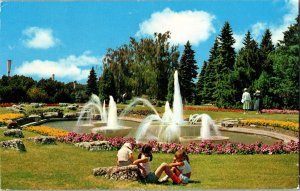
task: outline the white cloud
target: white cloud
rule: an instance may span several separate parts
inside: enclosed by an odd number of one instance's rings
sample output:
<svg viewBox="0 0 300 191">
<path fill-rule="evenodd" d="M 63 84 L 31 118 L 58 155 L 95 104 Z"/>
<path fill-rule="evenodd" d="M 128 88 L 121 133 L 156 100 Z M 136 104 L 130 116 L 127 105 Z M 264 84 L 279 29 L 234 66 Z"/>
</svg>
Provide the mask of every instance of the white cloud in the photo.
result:
<svg viewBox="0 0 300 191">
<path fill-rule="evenodd" d="M 269 28 L 272 34 L 272 40 L 273 44 L 277 44 L 278 40 L 282 40 L 283 38 L 283 32 L 286 31 L 291 24 L 295 23 L 295 18 L 297 17 L 298 11 L 297 13 L 298 1 L 296 0 L 286 0 L 286 8 L 288 9 L 288 13 L 283 16 L 281 24 L 277 25 L 271 24 L 273 23 L 266 23 L 258 22 L 256 23 L 251 26 L 251 31 L 250 31 L 253 38 L 254 39 L 259 43 L 260 43 L 266 29 Z M 236 40 L 236 42 L 234 45 L 235 49 L 238 50 L 243 46 L 242 42 L 245 37 L 246 31 L 242 34 L 235 34 L 233 35 Z"/>
<path fill-rule="evenodd" d="M 23 31 L 23 36 L 24 34 L 26 38 L 27 39 L 23 40 L 24 45 L 29 48 L 43 49 L 47 49 L 55 46 L 59 41 L 58 39 L 54 37 L 52 33 L 52 29 L 46 28 L 33 27 L 29 27 Z"/>
<path fill-rule="evenodd" d="M 285 0 L 287 9 L 288 7 L 289 12 L 283 17 L 282 24 L 280 25 L 270 25 L 270 29 L 272 34 L 272 40 L 275 45 L 278 41 L 279 40 L 283 40 L 283 32 L 286 31 L 291 24 L 295 23 L 295 18 L 297 17 L 298 11 L 298 0 Z"/>
<path fill-rule="evenodd" d="M 266 23 L 258 22 L 256 24 L 252 25 L 251 31 L 252 37 L 256 40 L 260 39 L 264 33 L 264 32 L 266 29 L 266 25 L 267 25 Z"/>
<path fill-rule="evenodd" d="M 243 47 L 243 43 L 244 35 L 237 34 L 233 34 L 233 38 L 235 39 L 235 42 L 233 46 L 234 46 L 235 50 L 239 50 Z"/>
<path fill-rule="evenodd" d="M 46 60 L 39 60 L 39 59 L 31 61 L 27 61 L 23 62 L 21 66 L 16 69 L 16 73 L 22 75 L 33 76 L 37 76 L 43 78 L 50 78 L 52 74 L 55 74 L 55 78 L 64 79 L 72 81 L 76 80 L 78 81 L 82 80 L 87 79 L 91 68 L 85 69 L 80 67 L 98 65 L 102 64 L 102 58 L 100 57 L 91 56 L 89 51 L 88 51 L 83 53 L 83 54 L 79 56 L 71 55 L 65 58 L 60 59 L 56 61 Z"/>
<path fill-rule="evenodd" d="M 153 13 L 149 19 L 142 22 L 139 26 L 139 31 L 135 34 L 138 36 L 148 35 L 152 35 L 156 32 L 163 33 L 167 31 L 171 31 L 171 36 L 170 43 L 175 44 L 179 44 L 184 45 L 189 40 L 192 45 L 197 45 L 201 42 L 205 41 L 209 38 L 211 34 L 215 32 L 212 22 L 215 18 L 215 16 L 203 11 L 190 11 L 190 10 L 179 12 L 175 12 L 168 8 L 166 8 L 161 12 L 157 12 Z"/>
<path fill-rule="evenodd" d="M 273 44 L 277 44 L 278 42 L 278 40 L 282 40 L 283 38 L 283 32 L 286 31 L 291 24 L 295 23 L 295 19 L 298 13 L 298 9 L 297 11 L 298 5 L 298 1 L 296 0 L 287 0 L 285 1 L 286 5 L 287 10 L 288 8 L 288 13 L 284 15 L 282 19 L 281 24 L 264 23 L 258 22 L 253 25 L 252 24 L 252 29 L 251 33 L 252 33 L 255 40 L 261 40 L 262 36 L 264 35 L 264 31 L 268 28 L 269 28 L 272 34 L 272 38 Z"/>
</svg>

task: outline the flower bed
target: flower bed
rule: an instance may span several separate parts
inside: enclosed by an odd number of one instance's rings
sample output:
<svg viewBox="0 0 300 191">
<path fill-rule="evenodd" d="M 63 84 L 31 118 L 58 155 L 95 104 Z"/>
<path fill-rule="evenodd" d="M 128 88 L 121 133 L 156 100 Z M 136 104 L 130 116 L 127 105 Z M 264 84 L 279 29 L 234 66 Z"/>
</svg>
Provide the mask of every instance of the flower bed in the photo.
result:
<svg viewBox="0 0 300 191">
<path fill-rule="evenodd" d="M 241 109 L 233 109 L 217 108 L 209 108 L 193 107 L 186 107 L 182 108 L 185 110 L 196 111 L 207 111 L 222 112 L 243 112 L 243 110 Z"/>
<path fill-rule="evenodd" d="M 228 109 L 223 108 L 219 108 L 207 107 L 208 108 L 202 107 L 185 107 L 182 109 L 186 110 L 195 111 L 205 111 L 222 112 L 243 112 L 243 110 L 242 109 L 226 108 Z M 270 113 L 287 114 L 299 114 L 299 111 L 297 110 L 290 110 L 272 109 L 262 109 L 261 112 L 264 113 Z"/>
<path fill-rule="evenodd" d="M 250 126 L 251 124 L 263 126 L 267 126 L 278 127 L 286 129 L 295 131 L 299 131 L 299 123 L 293 122 L 288 122 L 272 120 L 253 119 L 252 119 L 248 119 L 250 120 L 241 120 L 240 123 L 242 125 L 246 125 Z"/>
<path fill-rule="evenodd" d="M 288 114 L 299 114 L 299 111 L 297 110 L 288 110 L 274 109 L 262 109 L 262 113 L 273 113 Z"/>
<path fill-rule="evenodd" d="M 0 107 L 10 107 L 14 105 L 13 103 L 0 103 Z"/>
<path fill-rule="evenodd" d="M 41 105 L 44 107 L 56 107 L 60 105 L 56 103 L 47 103 L 45 104 Z"/>
<path fill-rule="evenodd" d="M 292 141 L 286 145 L 282 142 L 278 142 L 272 145 L 266 145 L 261 142 L 258 142 L 254 144 L 246 144 L 226 142 L 215 144 L 209 141 L 204 141 L 197 143 L 191 142 L 186 148 L 187 152 L 191 154 L 283 154 L 298 153 L 299 142 Z M 72 132 L 65 136 L 56 137 L 58 141 L 68 143 L 70 144 L 85 141 L 89 142 L 94 141 L 101 141 L 106 140 L 111 144 L 113 149 L 118 150 L 125 142 L 129 142 L 134 146 L 132 147 L 140 150 L 143 144 L 136 144 L 135 140 L 131 138 L 129 139 L 118 137 L 110 138 L 106 138 L 101 134 L 92 134 L 94 133 L 86 134 L 79 134 Z M 149 141 L 149 144 L 153 147 L 153 152 L 168 153 L 175 153 L 179 149 L 185 147 L 181 144 L 171 143 L 160 143 L 156 141 Z"/>
<path fill-rule="evenodd" d="M 0 123 L 3 122 L 1 123 L 6 123 L 8 120 L 12 120 L 24 117 L 24 114 L 20 113 L 6 113 L 4 114 L 0 114 Z"/>
<path fill-rule="evenodd" d="M 27 126 L 29 127 L 24 127 L 23 130 L 25 130 L 35 132 L 43 135 L 50 136 L 65 136 L 69 134 L 69 132 L 63 130 L 52 128 L 45 126 Z"/>
</svg>

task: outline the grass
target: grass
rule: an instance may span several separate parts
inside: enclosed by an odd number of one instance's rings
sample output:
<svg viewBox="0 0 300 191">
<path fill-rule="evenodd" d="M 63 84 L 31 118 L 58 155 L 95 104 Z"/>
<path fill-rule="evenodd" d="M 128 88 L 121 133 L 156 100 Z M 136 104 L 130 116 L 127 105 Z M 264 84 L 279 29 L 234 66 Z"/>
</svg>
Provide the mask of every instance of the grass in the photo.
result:
<svg viewBox="0 0 300 191">
<path fill-rule="evenodd" d="M 61 189 L 67 190 L 72 189 L 94 189 L 116 189 L 120 190 L 125 189 L 152 189 L 161 189 L 165 190 L 180 189 L 253 189 L 285 189 L 296 188 L 298 184 L 298 169 L 297 164 L 299 159 L 297 154 L 283 155 L 189 155 L 192 168 L 192 178 L 193 182 L 184 186 L 172 185 L 171 180 L 166 184 L 144 184 L 134 181 L 120 181 L 108 180 L 102 177 L 96 177 L 92 175 L 92 169 L 98 167 L 115 165 L 117 151 L 96 151 L 92 152 L 78 148 L 72 145 L 61 143 L 54 145 L 38 145 L 26 139 L 29 137 L 36 136 L 37 134 L 24 131 L 25 138 L 22 138 L 27 150 L 23 152 L 1 149 L 1 189 L 21 190 L 26 189 L 35 190 L 40 189 L 44 190 Z M 152 169 L 156 168 L 163 162 L 172 162 L 173 154 L 154 153 L 154 158 L 152 162 Z M 0 141 L 11 139 L 3 136 L 4 129 L 0 127 Z M 137 150 L 133 154 L 137 158 Z"/>
<path fill-rule="evenodd" d="M 231 118 L 238 119 L 236 118 L 251 119 L 260 119 L 277 120 L 284 121 L 299 122 L 299 115 L 295 114 L 276 114 L 270 113 L 256 114 L 256 111 L 250 111 L 246 114 L 243 114 L 243 112 L 223 112 L 205 111 L 185 110 L 184 111 L 184 115 L 187 119 L 191 114 L 200 114 L 205 113 L 209 115 L 215 120 L 221 120 L 225 118 Z M 140 105 L 138 105 L 133 108 L 133 110 L 148 110 L 150 109 L 146 106 L 144 107 Z M 160 107 L 155 107 L 155 108 L 159 113 L 163 114 L 164 110 L 164 106 Z M 123 109 L 128 105 L 118 104 L 117 108 Z M 211 106 L 198 106 L 201 107 L 213 107 Z"/>
</svg>

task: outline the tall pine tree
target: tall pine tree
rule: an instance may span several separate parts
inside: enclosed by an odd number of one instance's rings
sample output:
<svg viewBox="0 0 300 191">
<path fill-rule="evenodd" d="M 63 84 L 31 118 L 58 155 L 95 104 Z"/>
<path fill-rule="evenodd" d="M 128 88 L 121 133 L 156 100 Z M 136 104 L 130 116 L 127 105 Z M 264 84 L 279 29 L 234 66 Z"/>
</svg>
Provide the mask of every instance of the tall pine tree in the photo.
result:
<svg viewBox="0 0 300 191">
<path fill-rule="evenodd" d="M 216 103 L 218 107 L 223 107 L 225 108 L 230 107 L 234 104 L 234 100 L 232 98 L 233 93 L 234 95 L 232 83 L 233 85 L 233 69 L 235 58 L 235 53 L 233 45 L 235 43 L 235 39 L 233 37 L 233 33 L 231 28 L 229 22 L 225 22 L 224 26 L 223 27 L 219 36 L 219 40 L 220 44 L 219 49 L 219 53 L 216 59 L 215 59 L 217 71 L 216 78 L 216 91 L 215 91 L 213 96 L 216 100 Z"/>
<path fill-rule="evenodd" d="M 109 96 L 114 96 L 112 97 L 116 98 L 116 92 L 115 81 L 112 73 L 109 67 L 105 67 L 103 71 L 103 73 L 101 77 L 100 76 L 99 85 L 99 96 L 101 100 L 105 100 L 108 101 L 109 100 Z M 109 102 L 105 102 L 107 103 Z"/>
<path fill-rule="evenodd" d="M 195 53 L 191 46 L 189 41 L 185 44 L 185 48 L 182 56 L 180 60 L 178 72 L 179 73 L 180 89 L 183 100 L 185 100 L 190 103 L 192 102 L 194 93 L 194 89 L 195 83 L 194 85 L 193 79 L 197 77 L 197 71 L 198 67 L 195 58 L 194 53 Z"/>
<path fill-rule="evenodd" d="M 274 50 L 274 45 L 272 43 L 272 38 L 271 40 L 272 35 L 269 29 L 267 29 L 264 34 L 260 45 L 259 51 L 261 67 L 262 67 L 262 71 L 266 71 L 264 72 L 271 74 L 272 72 L 272 64 L 270 59 L 268 59 L 268 54 Z"/>
<path fill-rule="evenodd" d="M 201 92 L 202 102 L 207 103 L 214 103 L 217 101 L 216 100 L 213 96 L 213 95 L 216 90 L 216 83 L 217 69 L 217 65 L 216 60 L 219 54 L 219 42 L 218 38 L 216 38 L 213 46 L 210 51 L 210 53 L 207 65 L 205 70 L 204 77 L 203 91 Z"/>
<path fill-rule="evenodd" d="M 89 96 L 93 94 L 94 94 L 98 95 L 99 93 L 98 88 L 98 84 L 96 74 L 94 68 L 93 66 L 88 77 L 87 86 L 87 95 Z"/>
<path fill-rule="evenodd" d="M 249 88 L 249 91 L 252 91 L 252 87 L 255 80 L 258 79 L 261 72 L 261 69 L 259 59 L 259 54 L 257 44 L 252 38 L 250 32 L 248 31 L 245 36 L 244 41 L 243 40 L 244 47 L 242 47 L 236 59 L 236 61 L 234 65 L 234 90 L 236 90 L 234 95 L 235 102 L 238 104 L 241 98 L 241 94 L 242 94 L 244 88 Z"/>
<path fill-rule="evenodd" d="M 292 109 L 298 109 L 299 105 L 299 44 L 299 29 L 298 31 L 299 23 L 299 15 L 296 20 L 296 23 L 290 26 L 287 31 L 284 32 L 284 39 L 280 42 L 279 46 L 276 50 L 272 52 L 271 57 L 273 63 L 273 67 L 274 75 L 272 78 L 273 83 L 271 88 L 278 99 L 273 101 L 279 102 L 281 108 Z"/>
<path fill-rule="evenodd" d="M 204 79 L 205 81 L 204 77 L 206 72 L 207 65 L 207 61 L 204 61 L 201 71 L 198 76 L 198 80 L 196 84 L 195 100 L 195 104 L 198 105 L 200 105 L 203 101 L 202 93 L 204 88 Z"/>
</svg>

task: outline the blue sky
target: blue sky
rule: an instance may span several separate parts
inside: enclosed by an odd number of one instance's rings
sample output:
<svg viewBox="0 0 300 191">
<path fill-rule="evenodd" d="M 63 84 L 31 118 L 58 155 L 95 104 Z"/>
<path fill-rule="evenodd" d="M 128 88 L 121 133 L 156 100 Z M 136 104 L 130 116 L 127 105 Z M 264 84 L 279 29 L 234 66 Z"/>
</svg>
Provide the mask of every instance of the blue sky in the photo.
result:
<svg viewBox="0 0 300 191">
<path fill-rule="evenodd" d="M 282 33 L 290 24 L 294 23 L 298 12 L 298 0 L 292 0 L 241 0 L 185 1 L 178 0 L 160 1 L 110 1 L 74 2 L 49 2 L 9 2 L 0 0 L 1 4 L 0 15 L 0 76 L 7 75 L 7 60 L 12 59 L 11 76 L 15 74 L 29 76 L 36 80 L 47 79 L 54 73 L 56 80 L 66 82 L 77 81 L 85 85 L 90 69 L 94 66 L 99 76 L 101 72 L 102 60 L 108 48 L 115 49 L 124 44 L 128 44 L 130 37 L 140 38 L 152 36 L 154 32 L 172 31 L 170 43 L 180 46 L 180 51 L 189 39 L 195 52 L 195 58 L 200 69 L 204 60 L 208 58 L 210 49 L 217 35 L 219 35 L 225 21 L 230 22 L 236 41 L 235 46 L 237 52 L 241 48 L 245 33 L 249 30 L 254 38 L 260 43 L 263 33 L 268 27 L 271 31 L 274 44 L 283 37 Z"/>
</svg>

